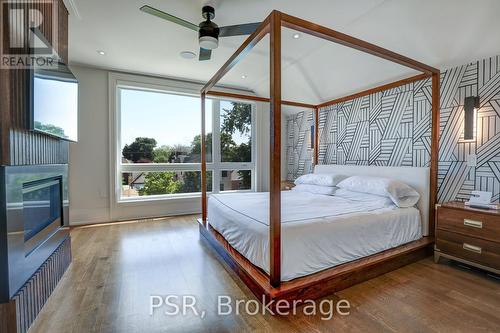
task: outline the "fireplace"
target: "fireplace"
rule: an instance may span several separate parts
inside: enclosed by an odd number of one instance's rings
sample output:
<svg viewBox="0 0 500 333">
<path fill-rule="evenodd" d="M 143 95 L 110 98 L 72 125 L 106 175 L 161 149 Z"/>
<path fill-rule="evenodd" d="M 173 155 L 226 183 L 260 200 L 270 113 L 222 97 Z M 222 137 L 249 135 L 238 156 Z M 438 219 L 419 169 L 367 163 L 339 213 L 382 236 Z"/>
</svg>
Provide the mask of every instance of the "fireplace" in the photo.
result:
<svg viewBox="0 0 500 333">
<path fill-rule="evenodd" d="M 12 298 L 54 252 L 69 236 L 67 225 L 69 221 L 68 176 L 68 165 L 60 165 L 12 166 L 0 167 L 0 196 L 4 197 L 5 204 L 0 209 L 0 233 L 4 232 L 6 237 L 0 237 L 0 244 L 2 238 L 7 240 L 6 244 L 0 245 L 5 250 L 0 257 L 0 303 Z"/>
<path fill-rule="evenodd" d="M 25 256 L 27 256 L 43 243 L 62 226 L 62 177 L 58 176 L 39 180 L 27 182 L 23 184 L 23 213 Z"/>
</svg>

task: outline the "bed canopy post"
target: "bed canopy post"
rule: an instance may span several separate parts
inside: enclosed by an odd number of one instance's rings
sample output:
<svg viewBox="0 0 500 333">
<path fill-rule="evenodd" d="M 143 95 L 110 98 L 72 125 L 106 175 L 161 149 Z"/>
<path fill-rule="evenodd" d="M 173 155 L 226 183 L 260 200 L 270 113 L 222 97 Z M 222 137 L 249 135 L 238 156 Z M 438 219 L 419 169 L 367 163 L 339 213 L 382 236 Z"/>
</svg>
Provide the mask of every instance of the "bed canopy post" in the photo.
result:
<svg viewBox="0 0 500 333">
<path fill-rule="evenodd" d="M 440 126 L 440 71 L 438 70 L 432 73 L 432 110 L 431 123 L 432 121 L 431 144 L 430 169 L 430 201 L 429 210 L 430 208 L 429 217 L 429 235 L 433 237 L 435 230 L 434 231 L 435 222 L 435 206 L 438 201 L 437 197 L 438 179 L 438 170 L 439 148 Z"/>
<path fill-rule="evenodd" d="M 281 281 L 281 13 L 277 11 L 273 11 L 271 15 L 270 26 L 270 187 L 270 216 L 269 223 L 270 227 L 269 231 L 270 249 L 270 284 L 274 287 L 279 286 Z"/>
<path fill-rule="evenodd" d="M 201 94 L 201 147 L 200 151 L 201 157 L 201 183 L 202 205 L 202 222 L 206 227 L 207 217 L 207 190 L 206 167 L 206 135 L 205 122 L 206 124 L 205 117 L 206 117 L 205 102 L 206 95 L 204 91 Z"/>
<path fill-rule="evenodd" d="M 317 105 L 314 109 L 314 144 L 313 142 L 314 148 L 314 158 L 313 162 L 314 166 L 318 165 L 319 163 L 319 108 Z"/>
</svg>

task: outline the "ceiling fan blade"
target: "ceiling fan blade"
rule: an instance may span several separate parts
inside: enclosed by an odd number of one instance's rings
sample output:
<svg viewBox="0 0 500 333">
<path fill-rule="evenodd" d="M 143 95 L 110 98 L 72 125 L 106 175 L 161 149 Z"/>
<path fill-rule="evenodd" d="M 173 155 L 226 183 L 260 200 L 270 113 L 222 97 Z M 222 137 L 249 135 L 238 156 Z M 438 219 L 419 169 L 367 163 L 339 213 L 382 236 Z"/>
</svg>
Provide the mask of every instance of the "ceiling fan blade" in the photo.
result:
<svg viewBox="0 0 500 333">
<path fill-rule="evenodd" d="M 199 26 L 192 23 L 172 15 L 152 7 L 147 5 L 146 5 L 142 7 L 141 6 L 140 10 L 151 15 L 158 17 L 163 19 L 180 25 L 195 31 L 199 30 Z"/>
<path fill-rule="evenodd" d="M 222 37 L 236 36 L 243 35 L 248 35 L 254 32 L 261 23 L 247 23 L 249 24 L 231 25 L 233 26 L 219 27 L 220 31 L 219 36 Z"/>
<path fill-rule="evenodd" d="M 201 61 L 210 60 L 212 51 L 207 49 L 201 48 L 200 47 L 199 56 L 199 61 Z"/>
</svg>

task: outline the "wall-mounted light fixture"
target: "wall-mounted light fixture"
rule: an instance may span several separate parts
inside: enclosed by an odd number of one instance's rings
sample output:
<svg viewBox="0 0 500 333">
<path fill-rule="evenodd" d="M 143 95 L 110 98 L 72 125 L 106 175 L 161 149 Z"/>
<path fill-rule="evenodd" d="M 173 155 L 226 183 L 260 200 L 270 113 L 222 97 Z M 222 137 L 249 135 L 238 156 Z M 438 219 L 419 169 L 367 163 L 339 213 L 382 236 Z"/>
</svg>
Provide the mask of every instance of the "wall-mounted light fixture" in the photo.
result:
<svg viewBox="0 0 500 333">
<path fill-rule="evenodd" d="M 464 140 L 473 140 L 474 138 L 475 131 L 476 113 L 479 108 L 480 104 L 480 100 L 478 96 L 474 96 L 470 97 L 466 97 L 464 103 Z"/>
</svg>

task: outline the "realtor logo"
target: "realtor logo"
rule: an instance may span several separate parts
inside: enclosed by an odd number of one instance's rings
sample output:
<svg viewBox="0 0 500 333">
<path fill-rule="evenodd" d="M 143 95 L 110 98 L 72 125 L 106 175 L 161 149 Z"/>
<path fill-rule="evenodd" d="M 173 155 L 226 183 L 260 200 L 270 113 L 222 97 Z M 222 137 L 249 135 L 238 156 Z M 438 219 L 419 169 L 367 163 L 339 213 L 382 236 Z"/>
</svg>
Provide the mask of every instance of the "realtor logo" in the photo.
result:
<svg viewBox="0 0 500 333">
<path fill-rule="evenodd" d="M 56 55 L 58 36 L 58 0 L 1 0 L 0 15 L 2 20 L 0 35 L 2 41 L 0 44 L 0 54 L 1 58 L 0 65 L 0 69 L 23 68 L 30 68 L 35 65 L 42 66 L 51 66 L 57 63 L 57 53 Z"/>
</svg>

